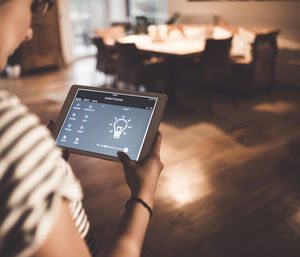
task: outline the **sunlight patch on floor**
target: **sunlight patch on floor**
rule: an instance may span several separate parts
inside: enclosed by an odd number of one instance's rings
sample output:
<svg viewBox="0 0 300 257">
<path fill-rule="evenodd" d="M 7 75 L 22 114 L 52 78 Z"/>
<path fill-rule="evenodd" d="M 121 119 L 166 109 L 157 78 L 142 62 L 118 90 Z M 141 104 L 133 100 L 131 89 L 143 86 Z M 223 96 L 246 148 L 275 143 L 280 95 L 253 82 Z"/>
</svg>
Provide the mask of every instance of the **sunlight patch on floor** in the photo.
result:
<svg viewBox="0 0 300 257">
<path fill-rule="evenodd" d="M 159 192 L 164 195 L 166 194 L 174 203 L 176 208 L 181 208 L 188 204 L 192 203 L 202 198 L 208 194 L 212 190 L 211 186 L 206 177 L 203 168 L 199 166 L 201 166 L 200 162 L 198 162 L 197 167 L 187 167 L 185 170 L 182 164 L 177 165 L 174 167 L 165 171 L 168 175 L 162 183 L 161 190 L 163 191 Z"/>
<path fill-rule="evenodd" d="M 286 102 L 280 101 L 276 101 L 278 102 L 270 103 L 265 103 L 254 106 L 254 110 L 256 111 L 272 113 L 277 114 L 285 114 L 295 109 L 295 107 L 293 104 Z"/>
</svg>

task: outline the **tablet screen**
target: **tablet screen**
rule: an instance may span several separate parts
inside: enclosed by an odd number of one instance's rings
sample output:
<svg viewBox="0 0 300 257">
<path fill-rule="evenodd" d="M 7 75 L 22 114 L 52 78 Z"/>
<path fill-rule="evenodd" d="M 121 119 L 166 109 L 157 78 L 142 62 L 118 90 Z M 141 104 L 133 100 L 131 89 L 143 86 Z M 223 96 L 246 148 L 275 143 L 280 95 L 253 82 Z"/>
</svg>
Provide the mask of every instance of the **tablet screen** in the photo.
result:
<svg viewBox="0 0 300 257">
<path fill-rule="evenodd" d="M 57 137 L 56 144 L 63 147 L 76 149 L 113 156 L 117 156 L 117 151 L 124 151 L 133 160 L 138 160 L 146 135 L 158 98 L 100 91 L 78 89 Z"/>
</svg>

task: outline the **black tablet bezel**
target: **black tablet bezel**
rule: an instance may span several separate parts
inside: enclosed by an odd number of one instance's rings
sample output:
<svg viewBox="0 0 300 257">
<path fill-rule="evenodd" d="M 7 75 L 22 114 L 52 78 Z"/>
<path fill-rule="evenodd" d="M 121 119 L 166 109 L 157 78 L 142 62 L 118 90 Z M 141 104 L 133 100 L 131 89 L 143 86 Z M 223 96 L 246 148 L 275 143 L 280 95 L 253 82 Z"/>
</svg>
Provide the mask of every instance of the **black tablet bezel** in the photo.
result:
<svg viewBox="0 0 300 257">
<path fill-rule="evenodd" d="M 74 98 L 76 94 L 79 89 L 85 90 L 89 90 L 107 92 L 125 94 L 136 96 L 154 97 L 158 98 L 149 126 L 142 148 L 138 161 L 141 161 L 147 154 L 151 148 L 152 142 L 156 134 L 163 115 L 164 109 L 166 105 L 168 97 L 164 94 L 146 92 L 142 92 L 125 90 L 114 89 L 101 87 L 102 88 L 79 85 L 73 85 L 70 89 L 65 101 L 59 114 L 56 123 L 55 129 L 53 134 L 56 141 L 58 136 L 58 135 L 66 117 L 68 113 L 69 109 L 73 102 Z M 73 148 L 69 148 L 58 146 L 64 149 L 68 149 L 72 153 L 74 153 L 103 159 L 115 161 L 119 161 L 118 157 L 97 153 L 81 150 Z"/>
</svg>

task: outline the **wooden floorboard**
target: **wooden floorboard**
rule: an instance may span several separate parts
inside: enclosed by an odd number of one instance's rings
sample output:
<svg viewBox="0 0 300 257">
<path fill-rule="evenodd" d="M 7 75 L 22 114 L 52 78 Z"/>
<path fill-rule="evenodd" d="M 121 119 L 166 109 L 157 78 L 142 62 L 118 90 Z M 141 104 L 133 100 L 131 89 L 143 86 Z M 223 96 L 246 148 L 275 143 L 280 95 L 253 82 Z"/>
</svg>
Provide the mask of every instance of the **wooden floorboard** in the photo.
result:
<svg viewBox="0 0 300 257">
<path fill-rule="evenodd" d="M 281 87 L 275 89 L 272 95 L 265 95 L 250 99 L 241 99 L 237 110 L 233 109 L 229 99 L 217 97 L 212 99 L 215 116 L 208 118 L 205 112 L 198 109 L 199 101 L 193 97 L 193 92 L 179 97 L 180 102 L 176 107 L 168 106 L 160 127 L 163 137 L 161 155 L 165 167 L 158 186 L 153 218 L 147 232 L 142 257 L 197 257 L 201 256 L 210 257 L 253 257 L 268 256 L 285 257 L 300 256 L 300 115 L 300 90 Z M 124 181 L 124 174 L 119 163 L 71 154 L 70 162 L 76 175 L 81 182 L 85 196 L 84 203 L 93 228 L 101 246 L 108 242 L 124 210 L 124 204 L 130 195 Z M 63 100 L 72 84 L 92 84 L 95 62 L 93 57 L 77 61 L 69 67 L 28 76 L 20 80 L 12 80 L 0 79 L 0 89 L 6 89 L 18 95 L 31 111 L 39 116 L 42 123 L 47 124 L 50 119 L 56 120 Z"/>
<path fill-rule="evenodd" d="M 299 238 L 299 230 L 298 226 L 300 211 L 297 212 L 286 219 L 280 222 L 271 229 L 266 232 L 261 234 L 254 240 L 246 244 L 233 254 L 230 254 L 230 256 L 243 256 L 247 257 L 254 256 L 260 257 L 265 256 L 263 257 L 274 256 L 276 253 L 284 251 L 288 245 Z M 284 253 L 282 256 L 286 256 Z"/>
<path fill-rule="evenodd" d="M 248 242 L 254 240 L 257 236 L 270 230 L 283 220 L 298 211 L 299 211 L 299 205 L 293 204 L 295 200 L 294 191 L 293 193 L 276 198 L 247 215 L 235 220 L 232 224 L 221 229 L 211 236 L 190 248 L 188 251 L 183 252 L 182 256 L 189 256 L 193 253 L 197 252 L 201 256 L 232 256 L 231 253 L 232 249 L 240 248 L 244 249 Z M 260 220 L 264 220 L 264 223 L 256 224 Z M 238 256 L 245 256 L 244 253 Z M 255 257 L 259 255 L 251 255 Z"/>
<path fill-rule="evenodd" d="M 280 256 L 289 257 L 296 257 L 300 256 L 300 242 L 299 237 L 297 240 L 290 244 L 285 248 L 278 252 L 274 257 L 282 257 Z"/>
</svg>

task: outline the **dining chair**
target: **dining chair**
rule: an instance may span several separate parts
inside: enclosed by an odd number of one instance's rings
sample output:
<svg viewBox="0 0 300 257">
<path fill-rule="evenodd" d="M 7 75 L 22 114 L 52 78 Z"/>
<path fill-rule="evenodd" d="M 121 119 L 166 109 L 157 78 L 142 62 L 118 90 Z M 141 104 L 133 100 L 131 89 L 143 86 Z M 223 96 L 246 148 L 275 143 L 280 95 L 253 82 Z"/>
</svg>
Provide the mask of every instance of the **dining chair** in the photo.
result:
<svg viewBox="0 0 300 257">
<path fill-rule="evenodd" d="M 200 59 L 203 71 L 202 73 L 203 77 L 202 79 L 204 85 L 213 87 L 214 86 L 228 86 L 231 81 L 231 64 L 229 56 L 231 47 L 232 37 L 225 39 L 207 39 L 203 57 L 202 60 Z"/>
<path fill-rule="evenodd" d="M 220 93 L 223 94 L 230 95 L 232 99 L 233 108 L 238 108 L 237 99 L 232 82 L 232 73 L 231 62 L 229 56 L 231 47 L 232 37 L 224 39 L 207 39 L 204 52 L 197 57 L 183 61 L 177 73 L 181 84 L 186 83 L 196 87 L 197 95 L 198 99 L 201 99 L 205 106 L 209 115 L 213 115 L 213 110 L 211 100 L 213 96 Z"/>
<path fill-rule="evenodd" d="M 108 28 L 104 28 L 98 29 L 95 30 L 94 33 L 96 36 L 105 40 L 106 39 L 110 39 L 117 40 L 120 38 L 124 37 L 126 34 L 125 27 L 121 25 L 115 25 Z"/>
<path fill-rule="evenodd" d="M 97 58 L 96 69 L 102 72 L 106 75 L 106 85 L 107 83 L 108 76 L 112 76 L 113 80 L 112 79 L 112 84 L 115 88 L 116 87 L 116 83 L 117 67 L 118 58 L 117 53 L 112 50 L 111 51 L 106 47 L 102 38 L 100 37 L 96 37 L 92 39 L 93 42 L 97 48 Z"/>
<path fill-rule="evenodd" d="M 150 24 L 149 19 L 145 16 L 136 16 L 135 19 L 136 21 L 135 34 L 147 34 L 147 28 Z"/>
<path fill-rule="evenodd" d="M 269 33 L 263 34 L 257 34 L 253 43 L 251 47 L 251 60 L 247 62 L 237 59 L 232 59 L 233 67 L 233 77 L 234 83 L 242 89 L 247 96 L 250 96 L 258 94 L 262 92 L 271 92 L 274 87 L 275 82 L 275 78 L 276 62 L 278 50 L 277 43 L 277 37 L 280 31 L 274 31 Z"/>
<path fill-rule="evenodd" d="M 224 39 L 206 39 L 206 45 L 202 62 L 201 61 L 203 76 L 202 81 L 202 89 L 200 85 L 199 95 L 206 100 L 207 104 L 208 113 L 213 116 L 213 110 L 211 100 L 214 94 L 219 93 L 223 95 L 227 95 L 231 97 L 233 107 L 236 109 L 238 106 L 237 96 L 234 85 L 232 81 L 232 65 L 230 59 L 230 54 L 232 39 L 231 37 Z"/>
<path fill-rule="evenodd" d="M 160 58 L 156 58 L 144 59 L 144 55 L 140 53 L 135 44 L 131 43 L 121 43 L 117 42 L 116 46 L 119 58 L 118 61 L 117 76 L 119 81 L 126 83 L 127 85 L 134 86 L 137 90 L 141 85 L 145 85 L 147 91 L 155 91 L 155 85 L 160 82 L 164 83 L 167 77 L 167 73 L 168 71 L 166 63 Z"/>
<path fill-rule="evenodd" d="M 178 12 L 174 12 L 167 20 L 165 23 L 166 25 L 170 25 L 175 24 L 176 21 L 180 18 L 181 14 Z"/>
</svg>

